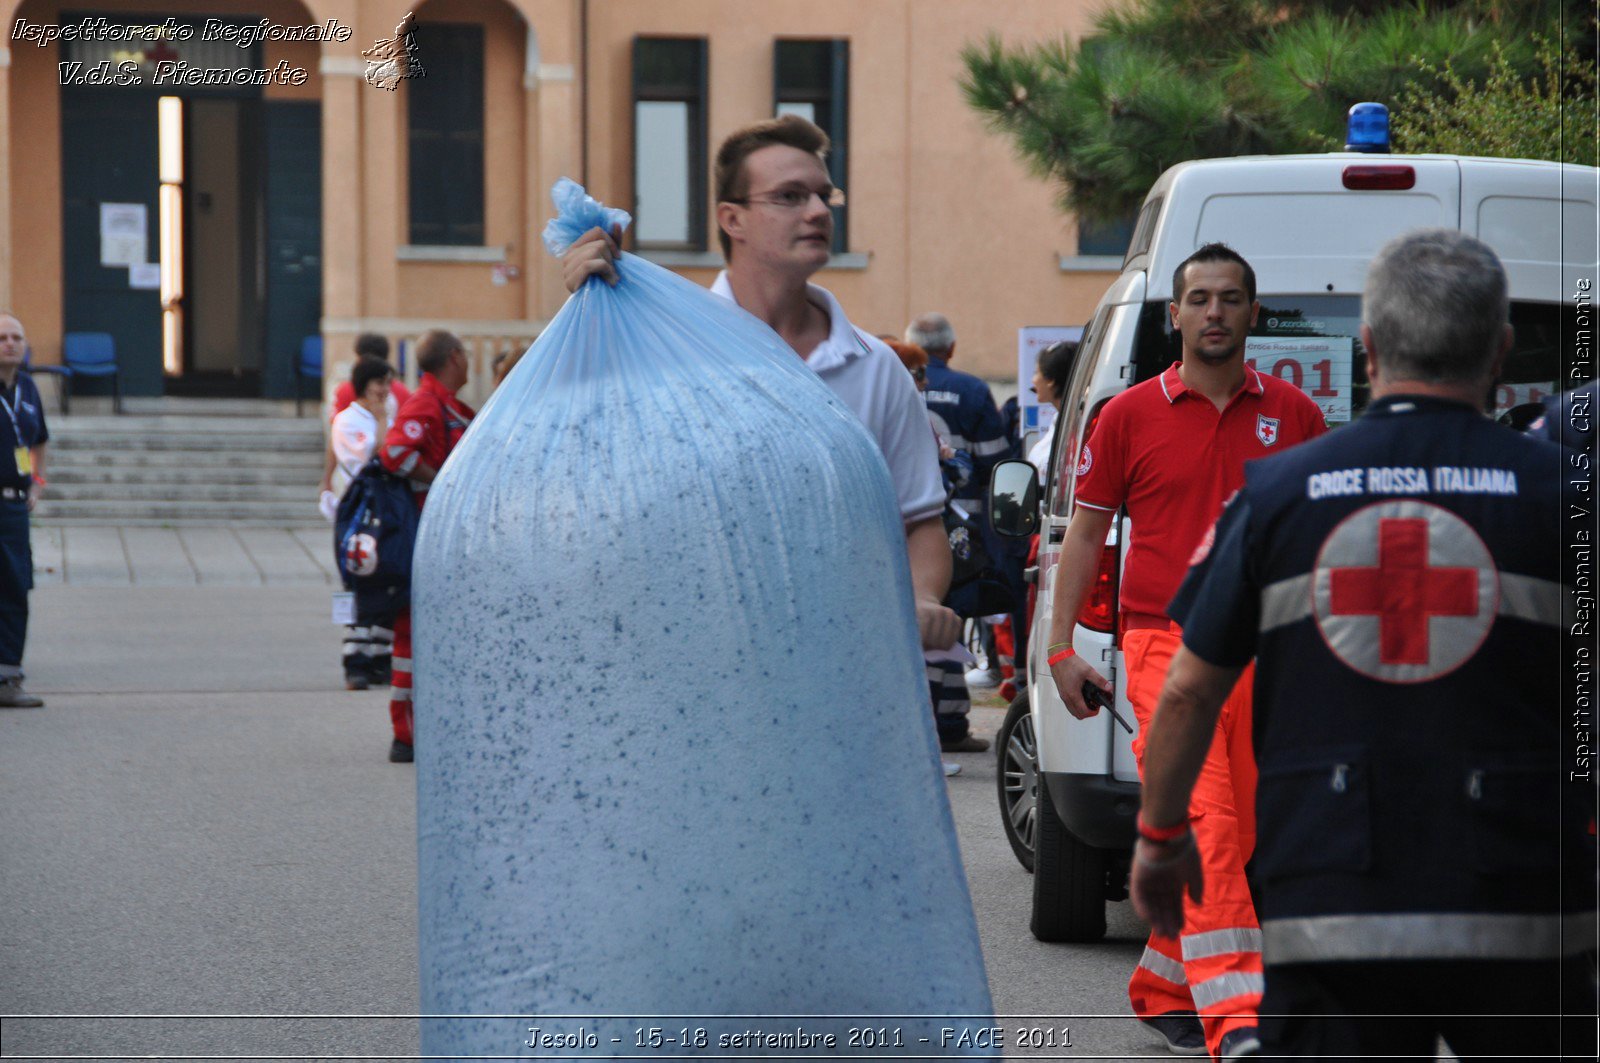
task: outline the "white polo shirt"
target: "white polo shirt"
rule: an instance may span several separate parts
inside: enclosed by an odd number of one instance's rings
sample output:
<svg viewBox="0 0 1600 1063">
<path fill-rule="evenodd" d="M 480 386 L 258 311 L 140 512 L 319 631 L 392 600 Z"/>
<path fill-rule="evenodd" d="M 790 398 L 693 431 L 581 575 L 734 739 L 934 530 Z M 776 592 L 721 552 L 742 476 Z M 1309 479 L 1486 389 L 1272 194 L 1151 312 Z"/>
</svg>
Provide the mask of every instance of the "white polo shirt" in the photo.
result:
<svg viewBox="0 0 1600 1063">
<path fill-rule="evenodd" d="M 903 521 L 908 524 L 941 514 L 946 496 L 939 469 L 937 449 L 926 408 L 913 380 L 895 353 L 875 337 L 862 333 L 851 324 L 834 295 L 817 285 L 807 284 L 810 301 L 829 315 L 831 333 L 803 360 L 867 428 L 876 441 L 888 465 Z M 710 292 L 735 302 L 726 271 L 720 272 Z"/>
</svg>

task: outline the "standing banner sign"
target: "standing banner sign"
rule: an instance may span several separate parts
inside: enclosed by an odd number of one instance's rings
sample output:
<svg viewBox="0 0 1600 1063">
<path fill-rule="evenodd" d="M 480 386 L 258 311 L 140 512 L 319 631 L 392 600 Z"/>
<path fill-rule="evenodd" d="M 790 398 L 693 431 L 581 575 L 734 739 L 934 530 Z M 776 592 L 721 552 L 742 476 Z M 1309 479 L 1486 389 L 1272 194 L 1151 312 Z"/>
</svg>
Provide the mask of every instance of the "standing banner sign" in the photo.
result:
<svg viewBox="0 0 1600 1063">
<path fill-rule="evenodd" d="M 1018 329 L 1018 396 L 1020 411 L 1020 432 L 1023 440 L 1022 453 L 1026 454 L 1034 439 L 1052 429 L 1056 410 L 1049 406 L 1041 407 L 1030 388 L 1039 352 L 1054 343 L 1065 341 L 1080 342 L 1084 331 L 1083 326 L 1025 326 Z"/>
</svg>

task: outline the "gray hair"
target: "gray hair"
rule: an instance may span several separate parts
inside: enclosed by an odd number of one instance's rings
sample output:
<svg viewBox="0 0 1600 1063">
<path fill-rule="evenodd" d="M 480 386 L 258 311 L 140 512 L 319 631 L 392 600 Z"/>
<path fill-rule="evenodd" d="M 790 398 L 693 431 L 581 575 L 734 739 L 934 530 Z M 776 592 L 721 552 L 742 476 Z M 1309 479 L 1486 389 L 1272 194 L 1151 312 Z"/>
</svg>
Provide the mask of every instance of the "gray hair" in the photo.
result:
<svg viewBox="0 0 1600 1063">
<path fill-rule="evenodd" d="M 1379 366 L 1394 379 L 1433 383 L 1473 381 L 1487 373 L 1508 321 L 1508 286 L 1505 271 L 1494 251 L 1481 241 L 1453 229 L 1421 229 L 1394 238 L 1379 251 L 1367 274 L 1363 302 L 1363 319 L 1372 332 Z"/>
<path fill-rule="evenodd" d="M 941 357 L 952 349 L 956 343 L 956 337 L 952 326 L 944 315 L 936 313 L 929 313 L 918 316 L 906 329 L 904 335 L 905 342 L 913 344 L 922 348 L 931 355 Z"/>
</svg>

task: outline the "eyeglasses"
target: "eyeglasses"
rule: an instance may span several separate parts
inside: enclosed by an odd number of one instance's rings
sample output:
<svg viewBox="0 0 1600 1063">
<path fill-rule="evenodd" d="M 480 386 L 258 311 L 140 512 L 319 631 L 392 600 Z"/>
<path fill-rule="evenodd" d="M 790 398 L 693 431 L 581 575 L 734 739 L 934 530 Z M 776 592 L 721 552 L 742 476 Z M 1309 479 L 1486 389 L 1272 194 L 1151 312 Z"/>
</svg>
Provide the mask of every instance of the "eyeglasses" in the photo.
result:
<svg viewBox="0 0 1600 1063">
<path fill-rule="evenodd" d="M 910 370 L 913 379 L 919 382 L 926 381 L 926 369 L 923 367 L 918 367 Z"/>
<path fill-rule="evenodd" d="M 746 205 L 758 203 L 774 206 L 784 210 L 793 211 L 808 207 L 813 197 L 820 199 L 825 206 L 831 208 L 842 208 L 846 202 L 846 194 L 841 188 L 829 186 L 822 189 L 812 189 L 800 187 L 787 188 L 768 193 L 754 194 L 741 198 L 728 198 L 725 202 Z"/>
</svg>

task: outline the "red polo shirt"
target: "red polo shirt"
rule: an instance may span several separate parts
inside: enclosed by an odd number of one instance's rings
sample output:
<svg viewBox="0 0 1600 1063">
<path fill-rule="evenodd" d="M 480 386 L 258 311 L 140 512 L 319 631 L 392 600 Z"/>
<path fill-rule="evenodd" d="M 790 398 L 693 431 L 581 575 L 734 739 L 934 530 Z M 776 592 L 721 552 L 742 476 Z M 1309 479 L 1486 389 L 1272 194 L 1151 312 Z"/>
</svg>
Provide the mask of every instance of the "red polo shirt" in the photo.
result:
<svg viewBox="0 0 1600 1063">
<path fill-rule="evenodd" d="M 1324 433 L 1326 425 L 1319 407 L 1296 386 L 1246 367 L 1244 385 L 1220 413 L 1209 399 L 1181 383 L 1177 361 L 1161 375 L 1133 387 L 1108 402 L 1080 456 L 1076 485 L 1076 503 L 1109 512 L 1125 505 L 1132 526 L 1119 597 L 1124 612 L 1163 617 L 1194 552 L 1219 515 L 1224 502 L 1243 484 L 1244 462 L 1274 454 Z"/>
</svg>

